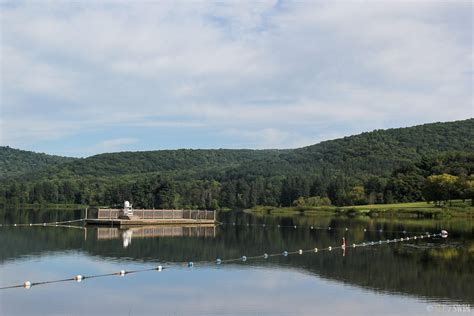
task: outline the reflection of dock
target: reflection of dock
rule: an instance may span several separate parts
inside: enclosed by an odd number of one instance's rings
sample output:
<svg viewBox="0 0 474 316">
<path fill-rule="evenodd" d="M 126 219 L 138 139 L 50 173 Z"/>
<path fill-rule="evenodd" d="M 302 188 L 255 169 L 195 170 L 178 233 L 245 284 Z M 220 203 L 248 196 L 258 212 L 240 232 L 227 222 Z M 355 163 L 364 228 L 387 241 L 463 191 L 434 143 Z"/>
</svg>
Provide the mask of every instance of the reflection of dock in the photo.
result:
<svg viewBox="0 0 474 316">
<path fill-rule="evenodd" d="M 167 225 L 176 224 L 184 225 L 187 224 L 215 224 L 216 211 L 200 210 L 147 210 L 141 209 L 133 211 L 133 218 L 129 219 L 120 218 L 120 214 L 121 210 L 117 209 L 99 209 L 98 214 L 96 219 L 86 219 L 87 224 L 99 225 L 118 226 L 154 225 L 169 224 Z"/>
<path fill-rule="evenodd" d="M 203 225 L 185 226 L 182 225 L 178 226 L 149 226 L 135 227 L 125 230 L 112 227 L 97 227 L 97 240 L 120 239 L 123 237 L 123 233 L 125 232 L 134 238 L 163 237 L 215 237 L 215 225 Z"/>
</svg>

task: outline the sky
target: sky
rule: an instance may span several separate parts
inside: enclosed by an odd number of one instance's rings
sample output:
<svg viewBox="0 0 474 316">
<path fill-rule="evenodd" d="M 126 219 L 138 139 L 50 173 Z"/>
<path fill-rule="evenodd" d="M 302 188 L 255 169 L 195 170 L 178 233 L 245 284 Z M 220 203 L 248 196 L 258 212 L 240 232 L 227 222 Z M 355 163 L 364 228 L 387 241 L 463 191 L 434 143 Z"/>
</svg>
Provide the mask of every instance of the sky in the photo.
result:
<svg viewBox="0 0 474 316">
<path fill-rule="evenodd" d="M 0 145 L 60 155 L 83 157 L 106 152 L 187 148 L 294 148 L 372 130 L 408 126 L 439 121 L 452 121 L 473 117 L 473 4 L 469 1 L 233 1 L 226 2 L 194 1 L 10 1 L 0 0 L 0 127 Z"/>
</svg>

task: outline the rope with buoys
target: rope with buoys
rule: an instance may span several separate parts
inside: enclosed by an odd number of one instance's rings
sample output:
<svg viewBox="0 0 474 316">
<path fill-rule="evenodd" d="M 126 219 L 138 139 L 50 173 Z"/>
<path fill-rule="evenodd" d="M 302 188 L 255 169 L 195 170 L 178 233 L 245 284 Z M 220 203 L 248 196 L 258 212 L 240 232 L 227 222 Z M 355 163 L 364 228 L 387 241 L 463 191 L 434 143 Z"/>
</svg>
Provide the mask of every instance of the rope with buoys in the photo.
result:
<svg viewBox="0 0 474 316">
<path fill-rule="evenodd" d="M 312 225 L 311 226 L 305 225 L 284 225 L 280 224 L 274 225 L 268 224 L 262 223 L 264 224 L 246 223 L 242 224 L 234 222 L 218 222 L 218 224 L 225 226 L 237 226 L 253 228 L 251 227 L 271 228 L 269 227 L 278 228 L 283 228 L 302 229 L 330 231 L 333 230 L 333 231 L 337 230 L 346 231 L 352 231 L 356 230 L 355 228 L 347 227 L 320 226 L 316 226 Z M 363 231 L 365 232 L 392 233 L 411 234 L 428 233 L 426 232 L 417 231 L 397 230 L 386 230 L 381 228 L 379 229 L 372 229 L 364 228 Z"/>
<path fill-rule="evenodd" d="M 251 227 L 257 227 L 268 228 L 272 227 L 277 228 L 283 228 L 302 229 L 335 231 L 339 230 L 344 231 L 352 231 L 356 230 L 355 228 L 345 227 L 322 226 L 318 226 L 310 225 L 312 226 L 302 225 L 284 225 L 280 224 L 274 225 L 264 224 L 257 224 L 249 223 L 241 224 L 234 222 L 225 222 L 215 221 L 220 225 Z M 61 227 L 78 228 L 78 226 L 68 226 L 63 224 L 77 223 L 86 221 L 86 218 L 81 218 L 81 219 L 62 221 L 47 222 L 37 223 L 24 223 L 4 224 L 0 224 L 0 227 L 29 227 L 48 226 Z M 423 232 L 418 231 L 396 230 L 372 229 L 364 228 L 363 231 L 366 232 L 390 233 L 413 234 L 418 234 Z"/>
<path fill-rule="evenodd" d="M 62 221 L 47 222 L 37 223 L 24 223 L 4 224 L 0 224 L 0 227 L 24 227 L 43 226 L 59 226 L 59 225 L 75 223 L 82 222 L 86 220 L 85 218 L 81 218 L 81 219 Z"/>
<path fill-rule="evenodd" d="M 344 255 L 347 245 L 344 237 L 340 246 L 330 246 L 321 248 L 301 249 L 294 251 L 289 251 L 285 250 L 281 252 L 269 254 L 267 253 L 251 256 L 244 255 L 237 258 L 225 259 L 218 258 L 213 261 L 202 261 L 194 262 L 192 261 L 176 263 L 176 265 L 185 265 L 190 268 L 194 268 L 196 263 L 202 266 L 206 266 L 212 264 L 220 265 L 225 263 L 240 262 L 246 262 L 249 260 L 261 259 L 266 260 L 272 257 L 282 256 L 287 257 L 295 254 L 302 255 L 305 253 L 319 253 L 325 251 L 331 252 L 336 249 L 342 249 Z M 171 267 L 164 267 L 159 265 L 155 267 L 133 270 L 121 270 L 117 272 L 85 276 L 79 274 L 70 278 L 56 280 L 37 282 L 26 281 L 22 284 L 0 287 L 0 290 L 3 290 L 17 288 L 24 288 L 28 289 L 34 286 L 71 281 L 81 282 L 84 280 L 103 277 L 114 276 L 120 276 L 122 277 L 129 274 L 152 271 L 156 271 L 160 272 Z M 428 233 L 416 236 L 398 238 L 375 241 L 365 241 L 361 243 L 353 243 L 350 248 L 355 248 L 372 246 L 386 244 L 401 242 L 412 241 L 419 239 L 439 237 L 446 238 L 448 237 L 448 233 L 445 229 L 438 233 Z"/>
</svg>

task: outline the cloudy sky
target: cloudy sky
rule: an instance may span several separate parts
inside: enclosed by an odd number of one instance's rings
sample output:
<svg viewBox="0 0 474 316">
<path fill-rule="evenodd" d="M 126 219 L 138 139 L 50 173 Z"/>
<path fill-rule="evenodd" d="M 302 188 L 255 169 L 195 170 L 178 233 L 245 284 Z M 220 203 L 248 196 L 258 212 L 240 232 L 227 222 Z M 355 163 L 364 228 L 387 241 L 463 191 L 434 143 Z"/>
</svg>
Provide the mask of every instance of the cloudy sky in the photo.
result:
<svg viewBox="0 0 474 316">
<path fill-rule="evenodd" d="M 408 126 L 429 122 L 465 119 L 473 116 L 473 9 L 471 1 L 319 1 L 297 2 L 275 1 L 198 2 L 184 1 L 179 4 L 163 1 L 1 1 L 1 70 L 1 115 L 0 144 L 18 148 L 70 156 L 86 156 L 109 151 L 191 148 L 292 148 L 375 129 Z"/>
</svg>

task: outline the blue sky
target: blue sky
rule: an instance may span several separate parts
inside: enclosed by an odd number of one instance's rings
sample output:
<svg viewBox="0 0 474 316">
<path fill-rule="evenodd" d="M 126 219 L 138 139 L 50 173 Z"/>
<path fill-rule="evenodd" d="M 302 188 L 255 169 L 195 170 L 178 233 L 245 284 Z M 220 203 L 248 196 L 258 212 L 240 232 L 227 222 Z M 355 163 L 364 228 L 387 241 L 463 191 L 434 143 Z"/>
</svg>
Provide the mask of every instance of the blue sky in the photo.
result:
<svg viewBox="0 0 474 316">
<path fill-rule="evenodd" d="M 473 116 L 473 98 L 472 3 L 468 1 L 319 1 L 297 2 L 273 1 L 198 2 L 136 1 L 12 1 L 1 1 L 1 8 L 1 114 L 0 145 L 69 156 L 87 156 L 110 151 L 188 148 L 294 148 L 374 129 L 409 126 L 429 122 L 465 119 Z"/>
</svg>

